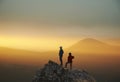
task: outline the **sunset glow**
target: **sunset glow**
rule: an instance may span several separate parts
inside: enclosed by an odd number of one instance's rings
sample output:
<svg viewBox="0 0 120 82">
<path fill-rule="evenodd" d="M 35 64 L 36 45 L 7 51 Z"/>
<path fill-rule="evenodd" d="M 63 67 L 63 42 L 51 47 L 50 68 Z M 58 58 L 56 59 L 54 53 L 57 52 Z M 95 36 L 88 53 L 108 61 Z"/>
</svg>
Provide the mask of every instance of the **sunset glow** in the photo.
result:
<svg viewBox="0 0 120 82">
<path fill-rule="evenodd" d="M 44 51 L 55 50 L 60 46 L 62 45 L 63 46 L 66 48 L 70 46 L 77 41 L 73 40 L 65 39 L 60 40 L 59 38 L 51 38 L 47 37 L 49 38 L 45 38 L 37 37 L 39 38 L 25 37 L 13 37 L 9 36 L 5 37 L 7 36 L 2 37 L 4 36 L 0 37 L 0 42 L 1 40 L 0 44 L 1 46 L 11 48 L 22 49 L 36 51 L 42 51 L 40 52 Z"/>
<path fill-rule="evenodd" d="M 46 63 L 50 60 L 55 62 L 59 65 L 63 58 L 63 70 L 68 59 L 67 59 L 70 52 L 74 57 L 72 62 L 73 66 L 73 70 L 79 69 L 82 73 L 88 71 L 87 73 L 93 75 L 97 79 L 96 82 L 120 82 L 120 24 L 120 0 L 0 0 L 0 75 L 0 82 L 31 82 L 33 76 L 38 68 L 43 68 L 43 66 L 47 66 Z M 61 59 L 59 52 L 61 46 L 62 46 L 64 53 Z M 56 73 L 57 69 L 53 71 L 53 76 L 57 75 Z M 83 75 L 81 73 L 80 77 Z M 62 78 L 64 77 L 60 77 L 60 79 Z M 83 79 L 83 81 L 87 81 Z"/>
</svg>

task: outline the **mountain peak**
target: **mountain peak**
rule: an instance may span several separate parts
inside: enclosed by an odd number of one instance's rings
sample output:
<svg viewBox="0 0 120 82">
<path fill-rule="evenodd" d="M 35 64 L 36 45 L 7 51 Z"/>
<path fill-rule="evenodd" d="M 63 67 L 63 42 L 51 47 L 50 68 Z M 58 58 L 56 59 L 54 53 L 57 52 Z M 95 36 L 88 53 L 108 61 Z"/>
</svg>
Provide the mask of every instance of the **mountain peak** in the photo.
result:
<svg viewBox="0 0 120 82">
<path fill-rule="evenodd" d="M 92 38 L 86 38 L 78 42 L 82 42 L 87 43 L 85 42 L 92 43 L 90 42 L 94 43 L 92 42 L 97 43 L 104 43 L 100 41 Z"/>
<path fill-rule="evenodd" d="M 82 40 L 81 40 L 74 45 L 75 47 L 75 45 L 78 46 L 84 46 L 82 45 L 89 46 L 106 46 L 104 45 L 108 46 L 108 44 L 103 42 L 96 39 L 90 38 L 86 38 Z"/>
<path fill-rule="evenodd" d="M 36 74 L 33 79 L 33 82 L 96 82 L 94 78 L 89 74 L 85 71 L 84 70 L 82 71 L 78 70 L 74 70 L 64 69 L 64 68 L 53 61 L 50 60 L 46 65 L 45 63 L 45 65 L 42 69 L 38 70 Z"/>
<path fill-rule="evenodd" d="M 91 38 L 86 38 L 82 40 L 81 40 L 75 44 L 73 45 L 69 48 L 67 49 L 70 51 L 84 53 L 88 53 L 86 54 L 90 53 L 88 54 L 93 53 L 91 54 L 95 53 L 93 54 L 100 53 L 98 54 L 103 53 L 110 53 L 110 49 L 112 49 L 112 46 L 108 44 L 98 40 Z"/>
</svg>

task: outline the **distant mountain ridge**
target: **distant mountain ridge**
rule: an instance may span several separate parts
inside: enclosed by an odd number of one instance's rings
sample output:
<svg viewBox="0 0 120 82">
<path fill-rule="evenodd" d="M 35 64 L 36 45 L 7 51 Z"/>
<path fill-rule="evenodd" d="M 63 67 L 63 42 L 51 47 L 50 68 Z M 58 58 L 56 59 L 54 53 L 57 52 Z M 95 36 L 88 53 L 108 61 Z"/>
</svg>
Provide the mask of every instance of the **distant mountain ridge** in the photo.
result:
<svg viewBox="0 0 120 82">
<path fill-rule="evenodd" d="M 104 42 L 94 39 L 90 38 L 86 38 L 86 39 L 81 40 L 75 44 L 73 45 L 69 48 L 68 47 L 68 51 L 71 51 L 79 53 L 89 53 L 87 54 L 91 53 L 106 54 L 106 53 L 109 54 L 120 54 L 119 49 L 120 51 L 120 45 L 119 47 L 117 46 L 110 45 Z"/>
<path fill-rule="evenodd" d="M 79 54 L 83 53 L 81 54 L 101 54 L 105 55 L 103 54 L 107 55 L 111 54 L 116 55 L 120 55 L 120 46 L 116 46 L 110 45 L 104 42 L 91 38 L 87 38 L 82 40 L 81 40 L 77 42 L 77 43 L 66 49 L 63 50 L 66 52 L 71 52 L 77 54 L 77 53 Z M 12 60 L 16 60 L 20 61 L 24 59 L 24 60 L 28 60 L 28 58 L 30 62 L 32 60 L 38 62 L 36 59 L 38 59 L 42 57 L 43 58 L 45 58 L 49 56 L 51 58 L 55 59 L 54 57 L 58 58 L 57 57 L 56 54 L 58 54 L 58 51 L 54 51 L 42 52 L 38 52 L 26 50 L 16 49 L 8 48 L 4 47 L 0 47 L 0 56 L 1 54 L 0 60 L 4 60 L 3 61 L 11 59 Z M 46 59 L 41 60 L 43 61 Z M 41 54 L 43 55 L 40 55 Z"/>
</svg>

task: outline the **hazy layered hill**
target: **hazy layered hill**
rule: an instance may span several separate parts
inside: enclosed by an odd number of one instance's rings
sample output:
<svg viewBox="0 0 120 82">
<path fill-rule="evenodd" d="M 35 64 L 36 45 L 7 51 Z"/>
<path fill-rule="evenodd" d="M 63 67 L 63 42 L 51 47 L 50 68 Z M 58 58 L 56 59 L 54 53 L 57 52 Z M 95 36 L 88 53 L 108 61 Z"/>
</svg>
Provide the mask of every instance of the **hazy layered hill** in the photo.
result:
<svg viewBox="0 0 120 82">
<path fill-rule="evenodd" d="M 92 38 L 88 38 L 81 40 L 76 43 L 70 47 L 66 49 L 65 50 L 64 48 L 65 52 L 70 52 L 71 51 L 72 52 L 83 53 L 92 54 L 90 53 L 97 54 L 120 54 L 120 46 L 111 45 L 106 43 L 102 41 L 97 40 Z M 20 55 L 33 55 L 34 53 L 34 56 L 41 54 L 54 54 L 52 53 L 58 54 L 58 51 L 54 51 L 40 52 L 26 50 L 16 49 L 8 48 L 4 47 L 0 47 L 0 54 L 5 54 L 10 55 L 8 54 L 17 55 L 15 54 Z M 58 49 L 59 51 L 59 48 Z"/>
<path fill-rule="evenodd" d="M 119 52 L 120 48 L 120 46 L 116 46 L 110 45 L 104 42 L 94 39 L 90 38 L 85 38 L 87 39 L 84 39 L 71 46 L 71 47 L 66 50 L 79 53 L 81 53 L 92 54 L 90 53 L 95 54 L 120 54 L 120 50 Z"/>
<path fill-rule="evenodd" d="M 83 69 L 85 69 L 91 73 L 98 81 L 99 82 L 116 82 L 120 81 L 119 79 L 120 73 L 119 68 L 120 70 L 120 47 L 118 46 L 116 46 L 110 45 L 106 43 L 95 39 L 88 38 L 86 39 L 80 40 L 80 41 L 70 47 L 66 49 L 65 49 L 63 45 L 64 53 L 63 59 L 64 63 L 65 64 L 67 60 L 68 52 L 72 52 L 72 53 L 75 57 L 73 61 L 73 67 Z M 21 66 L 19 67 L 24 67 L 24 64 L 32 65 L 36 65 L 41 67 L 42 65 L 46 64 L 49 59 L 53 60 L 58 63 L 59 63 L 59 55 L 58 57 L 59 45 L 57 51 L 39 52 L 24 50 L 7 48 L 5 47 L 0 47 L 0 69 L 1 77 L 5 77 L 5 79 L 3 80 L 0 79 L 0 82 L 9 82 L 10 80 L 8 78 L 16 78 L 16 81 L 11 81 L 13 82 L 19 81 L 18 80 L 18 78 L 23 78 L 24 81 L 21 82 L 28 82 L 32 79 L 30 79 L 33 74 L 35 73 L 32 71 L 38 68 L 32 68 L 31 66 L 31 69 L 27 68 L 24 70 L 20 68 L 16 68 L 16 64 Z M 12 65 L 10 64 L 15 65 L 11 68 L 12 67 L 8 67 Z M 26 72 L 27 69 L 29 72 L 29 74 L 27 73 Z M 26 78 L 26 80 L 30 80 L 29 81 L 25 81 L 25 79 Z M 116 55 L 114 54 L 118 54 L 119 55 Z M 7 81 L 4 80 L 8 80 L 7 79 L 9 80 Z M 113 55 L 109 55 L 112 54 L 113 54 Z M 10 74 L 12 73 L 13 75 Z M 108 81 L 105 80 L 107 79 Z M 21 65 L 19 64 L 23 64 Z M 2 74 L 3 72 L 3 76 Z M 25 77 L 23 76 L 27 76 Z M 14 71 L 15 70 L 17 71 Z M 15 76 L 17 77 L 14 77 Z"/>
<path fill-rule="evenodd" d="M 26 50 L 18 49 L 8 48 L 4 47 L 0 47 L 0 62 L 6 63 L 4 62 L 8 63 L 19 64 L 27 64 L 36 65 L 40 65 L 44 63 L 42 62 L 44 62 L 49 59 L 45 57 L 48 57 L 48 54 L 50 59 L 51 57 L 50 53 L 51 54 L 55 53 L 54 54 L 56 53 L 51 51 L 49 52 L 39 52 Z"/>
<path fill-rule="evenodd" d="M 6 62 L 17 63 L 32 64 L 43 64 L 42 62 L 46 63 L 44 62 L 48 60 L 48 59 L 52 59 L 58 61 L 58 54 L 59 48 L 58 46 L 58 51 L 54 51 L 42 52 L 29 51 L 27 50 L 13 49 L 4 47 L 0 47 L 0 61 Z M 110 45 L 101 41 L 94 39 L 90 38 L 86 38 L 86 39 L 81 40 L 75 44 L 68 48 L 63 50 L 65 51 L 64 60 L 66 60 L 68 52 L 71 52 L 77 56 L 81 56 L 81 54 L 93 54 L 97 56 L 99 55 L 97 54 L 103 55 L 107 55 L 111 56 L 108 54 L 119 55 L 120 53 L 120 47 L 118 46 L 116 46 Z M 83 59 L 85 60 L 84 57 Z M 64 48 L 64 46 L 62 47 Z M 87 58 L 86 56 L 85 58 Z"/>
</svg>

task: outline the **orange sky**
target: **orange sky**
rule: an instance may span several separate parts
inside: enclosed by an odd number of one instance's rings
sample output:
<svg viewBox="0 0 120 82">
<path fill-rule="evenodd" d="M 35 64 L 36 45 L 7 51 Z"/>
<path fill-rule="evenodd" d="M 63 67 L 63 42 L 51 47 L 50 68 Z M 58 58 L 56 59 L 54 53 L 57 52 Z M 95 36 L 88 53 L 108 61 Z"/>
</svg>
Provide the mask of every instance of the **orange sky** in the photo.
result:
<svg viewBox="0 0 120 82">
<path fill-rule="evenodd" d="M 58 49 L 59 46 L 64 46 L 64 48 L 66 48 L 72 45 L 76 42 L 78 41 L 67 39 L 65 38 L 61 40 L 62 39 L 56 38 L 48 38 L 50 37 L 44 38 L 45 37 L 41 38 L 43 37 L 38 38 L 30 37 L 22 37 L 8 36 L 0 36 L 0 46 L 3 47 L 15 48 L 20 49 L 31 50 L 35 51 L 33 50 L 38 51 L 45 51 Z"/>
<path fill-rule="evenodd" d="M 120 22 L 120 18 L 119 14 L 120 14 L 118 2 L 114 1 L 106 0 L 108 1 L 82 1 L 78 0 L 70 1 L 30 1 L 19 0 L 19 1 L 14 0 L 10 1 L 8 0 L 6 1 L 1 1 L 0 10 L 0 46 L 10 47 L 14 48 L 27 49 L 39 51 L 57 49 L 59 45 L 60 46 L 64 46 L 64 48 L 66 48 L 70 46 L 76 42 L 84 38 L 88 38 L 103 39 L 120 39 L 120 25 L 119 20 Z M 111 40 L 107 40 L 111 45 L 111 42 L 117 45 L 119 42 L 118 40 L 109 42 Z M 117 42 L 117 44 L 116 43 L 113 42 Z"/>
<path fill-rule="evenodd" d="M 43 51 L 54 50 L 58 49 L 59 46 L 64 46 L 62 47 L 67 48 L 71 46 L 77 42 L 85 38 L 93 38 L 104 41 L 110 44 L 114 44 L 119 45 L 120 39 L 118 37 L 110 36 L 113 34 L 114 36 L 114 33 L 112 33 L 112 28 L 110 31 L 111 35 L 109 35 L 109 32 L 106 32 L 106 34 L 107 35 L 103 36 L 105 33 L 100 32 L 104 29 L 99 30 L 101 29 L 97 27 L 95 29 L 90 27 L 90 28 L 85 27 L 85 28 L 81 26 L 73 26 L 51 25 L 36 24 L 28 22 L 9 22 L 4 21 L 3 23 L 1 20 L 0 25 L 0 46 L 5 47 L 15 48 L 28 50 L 39 51 Z M 106 27 L 105 30 L 107 30 Z"/>
</svg>

